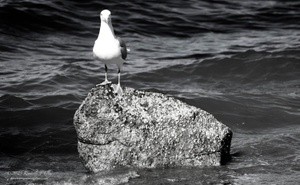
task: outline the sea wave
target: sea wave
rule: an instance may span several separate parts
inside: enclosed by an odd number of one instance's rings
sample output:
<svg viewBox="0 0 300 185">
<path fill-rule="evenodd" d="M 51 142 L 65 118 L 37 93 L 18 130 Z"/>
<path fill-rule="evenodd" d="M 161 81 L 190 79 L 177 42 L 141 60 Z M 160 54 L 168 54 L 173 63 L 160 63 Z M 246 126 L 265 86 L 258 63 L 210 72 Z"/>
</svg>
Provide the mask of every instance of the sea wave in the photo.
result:
<svg viewBox="0 0 300 185">
<path fill-rule="evenodd" d="M 115 22 L 117 23 L 120 33 L 124 32 L 129 34 L 133 33 L 150 36 L 158 35 L 162 36 L 189 37 L 197 34 L 210 32 L 219 33 L 229 33 L 241 30 L 267 30 L 280 27 L 280 25 L 286 29 L 299 29 L 299 25 L 296 20 L 300 18 L 299 8 L 300 3 L 293 1 L 269 1 L 263 4 L 250 1 L 239 1 L 231 2 L 224 0 L 212 1 L 195 1 L 195 0 L 172 2 L 168 1 L 160 2 L 151 1 L 147 2 L 133 1 L 120 3 L 119 1 L 102 2 L 93 0 L 88 2 L 72 1 L 63 2 L 55 0 L 50 1 L 5 1 L 0 4 L 0 11 L 2 30 L 7 33 L 12 30 L 18 35 L 25 31 L 42 33 L 47 32 L 67 32 L 71 34 L 82 34 L 94 35 L 94 31 L 98 29 L 99 23 L 98 16 L 101 9 L 107 8 L 112 10 Z"/>
<path fill-rule="evenodd" d="M 161 60 L 179 60 L 185 58 L 195 59 L 194 63 L 184 64 L 178 64 L 147 72 L 145 72 L 133 75 L 130 79 L 133 81 L 149 81 L 149 76 L 151 76 L 151 82 L 177 81 L 181 85 L 189 81 L 198 82 L 202 84 L 207 83 L 213 85 L 217 83 L 222 83 L 223 85 L 235 83 L 237 85 L 259 85 L 271 83 L 281 85 L 285 82 L 287 83 L 291 82 L 291 87 L 297 87 L 296 79 L 298 79 L 300 72 L 300 65 L 299 61 L 298 50 L 290 51 L 289 50 L 288 55 L 283 52 L 270 52 L 262 51 L 249 50 L 222 58 L 217 58 L 200 60 L 196 60 L 203 56 L 202 54 L 197 54 L 173 57 L 166 57 Z"/>
</svg>

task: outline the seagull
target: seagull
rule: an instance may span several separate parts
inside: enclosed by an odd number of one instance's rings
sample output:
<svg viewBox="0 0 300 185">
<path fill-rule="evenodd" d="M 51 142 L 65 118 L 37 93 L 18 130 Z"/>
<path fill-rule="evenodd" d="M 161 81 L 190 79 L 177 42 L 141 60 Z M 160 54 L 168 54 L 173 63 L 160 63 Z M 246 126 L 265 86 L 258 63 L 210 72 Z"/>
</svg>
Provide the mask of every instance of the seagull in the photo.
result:
<svg viewBox="0 0 300 185">
<path fill-rule="evenodd" d="M 104 63 L 105 67 L 105 80 L 99 85 L 105 85 L 111 83 L 107 78 L 107 65 L 110 64 L 116 64 L 118 68 L 118 83 L 114 88 L 114 93 L 120 95 L 124 94 L 120 84 L 120 75 L 123 64 L 124 63 L 127 56 L 127 50 L 125 42 L 120 38 L 115 36 L 114 30 L 112 24 L 111 17 L 111 13 L 109 10 L 105 9 L 105 10 L 101 11 L 100 16 L 101 22 L 99 34 L 94 44 L 93 51 L 94 56 L 102 62 Z"/>
</svg>

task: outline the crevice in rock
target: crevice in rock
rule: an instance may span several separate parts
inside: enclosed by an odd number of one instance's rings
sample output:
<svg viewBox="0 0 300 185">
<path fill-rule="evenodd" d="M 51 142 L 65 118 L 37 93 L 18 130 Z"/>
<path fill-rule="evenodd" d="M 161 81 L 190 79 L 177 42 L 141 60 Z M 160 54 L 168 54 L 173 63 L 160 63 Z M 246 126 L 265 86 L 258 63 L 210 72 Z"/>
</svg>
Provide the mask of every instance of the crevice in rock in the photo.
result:
<svg viewBox="0 0 300 185">
<path fill-rule="evenodd" d="M 221 142 L 221 162 L 220 160 L 221 165 L 224 165 L 231 160 L 230 150 L 232 137 L 233 136 L 233 132 L 230 130 L 228 130 L 228 132 L 223 138 Z"/>
<path fill-rule="evenodd" d="M 85 144 L 93 145 L 97 145 L 102 146 L 103 145 L 107 145 L 113 142 L 115 140 L 108 140 L 104 143 L 102 143 L 86 139 L 84 139 L 80 137 L 78 137 L 78 141 Z"/>
<path fill-rule="evenodd" d="M 85 139 L 78 137 L 78 141 L 84 144 L 94 145 L 103 146 L 103 145 L 107 145 L 111 144 L 111 143 L 116 141 L 117 142 L 126 147 L 131 147 L 131 145 L 125 143 L 120 141 L 119 139 L 113 137 L 112 139 L 107 141 L 108 142 L 102 143 L 98 142 L 86 139 Z"/>
</svg>

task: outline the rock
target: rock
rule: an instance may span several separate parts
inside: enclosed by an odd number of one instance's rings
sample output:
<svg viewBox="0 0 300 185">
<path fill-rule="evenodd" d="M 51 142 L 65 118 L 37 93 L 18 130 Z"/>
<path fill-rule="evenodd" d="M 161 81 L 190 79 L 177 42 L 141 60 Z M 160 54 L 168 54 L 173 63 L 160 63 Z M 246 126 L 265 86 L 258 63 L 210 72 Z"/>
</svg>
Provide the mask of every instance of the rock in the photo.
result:
<svg viewBox="0 0 300 185">
<path fill-rule="evenodd" d="M 202 166 L 219 165 L 227 161 L 230 156 L 230 148 L 232 133 L 228 127 L 217 120 L 210 114 L 205 111 L 185 103 L 172 97 L 159 93 L 141 91 L 125 87 L 123 96 L 118 96 L 114 95 L 112 85 L 102 86 L 98 85 L 91 90 L 74 115 L 74 124 L 78 138 L 78 149 L 79 155 L 83 160 L 86 167 L 90 170 L 94 172 L 109 170 L 118 166 L 148 168 L 178 166 Z"/>
</svg>

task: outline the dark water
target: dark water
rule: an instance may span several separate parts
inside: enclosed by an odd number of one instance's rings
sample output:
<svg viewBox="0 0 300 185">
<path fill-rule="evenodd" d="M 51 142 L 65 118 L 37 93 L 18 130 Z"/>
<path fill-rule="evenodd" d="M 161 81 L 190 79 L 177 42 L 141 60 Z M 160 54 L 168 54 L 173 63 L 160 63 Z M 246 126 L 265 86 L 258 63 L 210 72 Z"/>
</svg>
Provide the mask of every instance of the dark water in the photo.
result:
<svg viewBox="0 0 300 185">
<path fill-rule="evenodd" d="M 35 1 L 9 0 L 0 2 L 0 160 L 0 184 L 10 183 L 87 184 L 116 184 L 120 183 L 131 184 L 299 184 L 300 178 L 300 1 L 267 1 L 207 0 L 163 1 L 129 1 Z M 162 92 L 181 99 L 213 114 L 217 119 L 231 127 L 234 133 L 232 144 L 232 162 L 220 167 L 155 169 L 148 170 L 121 169 L 105 174 L 88 174 L 78 157 L 76 146 L 76 136 L 72 123 L 72 116 L 91 88 L 104 80 L 103 65 L 92 57 L 92 48 L 99 30 L 99 12 L 106 8 L 110 9 L 116 34 L 124 39 L 131 50 L 121 78 L 123 85 L 139 89 Z M 109 78 L 116 83 L 116 66 L 110 66 Z"/>
</svg>

